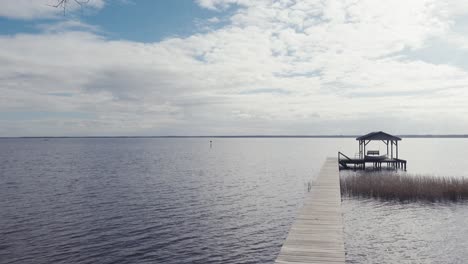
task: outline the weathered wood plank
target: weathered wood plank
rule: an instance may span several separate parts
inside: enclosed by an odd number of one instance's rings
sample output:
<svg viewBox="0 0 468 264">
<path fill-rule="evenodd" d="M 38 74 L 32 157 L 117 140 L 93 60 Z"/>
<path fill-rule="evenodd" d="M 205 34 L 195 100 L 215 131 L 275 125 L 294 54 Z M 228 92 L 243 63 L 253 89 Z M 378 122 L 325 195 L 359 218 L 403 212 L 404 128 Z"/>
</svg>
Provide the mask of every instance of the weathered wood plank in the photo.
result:
<svg viewBox="0 0 468 264">
<path fill-rule="evenodd" d="M 339 181 L 339 172 L 336 158 L 327 158 L 312 186 L 311 191 L 305 199 L 304 203 L 295 220 L 276 260 L 276 264 L 332 263 L 341 264 L 345 263 L 345 254 L 343 238 L 343 227 L 341 211 L 341 199 Z"/>
</svg>

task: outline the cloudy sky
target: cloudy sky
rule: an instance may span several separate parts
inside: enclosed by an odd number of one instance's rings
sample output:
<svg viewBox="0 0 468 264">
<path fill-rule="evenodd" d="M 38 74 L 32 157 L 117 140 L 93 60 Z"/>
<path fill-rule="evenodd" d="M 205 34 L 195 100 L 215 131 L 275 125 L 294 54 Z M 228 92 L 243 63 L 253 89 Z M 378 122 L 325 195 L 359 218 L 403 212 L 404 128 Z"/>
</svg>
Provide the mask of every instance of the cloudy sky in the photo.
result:
<svg viewBox="0 0 468 264">
<path fill-rule="evenodd" d="M 128 0 L 91 0 L 83 8 L 71 3 L 64 16 L 62 9 L 50 7 L 56 0 L 2 0 L 0 13 L 0 136 L 169 135 L 325 134 L 359 134 L 379 129 L 398 134 L 443 133 L 468 133 L 468 2 L 464 0 L 314 0 L 304 1 L 282 0 L 180 0 L 176 1 Z"/>
</svg>

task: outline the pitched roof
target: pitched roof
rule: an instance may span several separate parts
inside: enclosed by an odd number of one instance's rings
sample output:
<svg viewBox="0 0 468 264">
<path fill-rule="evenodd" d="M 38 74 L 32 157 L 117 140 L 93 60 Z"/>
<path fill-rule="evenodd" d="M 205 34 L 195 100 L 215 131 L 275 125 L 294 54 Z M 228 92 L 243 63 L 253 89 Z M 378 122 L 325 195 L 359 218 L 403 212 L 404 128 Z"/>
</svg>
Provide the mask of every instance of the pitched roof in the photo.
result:
<svg viewBox="0 0 468 264">
<path fill-rule="evenodd" d="M 402 139 L 398 137 L 397 137 L 381 131 L 377 131 L 379 132 L 372 132 L 370 133 L 356 138 L 356 140 L 394 140 L 399 141 Z"/>
</svg>

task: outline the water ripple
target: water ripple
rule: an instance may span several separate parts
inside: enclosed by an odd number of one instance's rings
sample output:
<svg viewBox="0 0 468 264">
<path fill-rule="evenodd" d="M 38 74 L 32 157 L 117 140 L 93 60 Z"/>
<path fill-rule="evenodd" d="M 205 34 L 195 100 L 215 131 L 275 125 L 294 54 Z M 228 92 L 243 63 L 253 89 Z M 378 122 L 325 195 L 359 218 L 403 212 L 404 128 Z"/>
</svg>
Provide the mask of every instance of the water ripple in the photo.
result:
<svg viewBox="0 0 468 264">
<path fill-rule="evenodd" d="M 304 145 L 303 140 L 217 140 L 211 150 L 204 139 L 54 139 L 47 141 L 36 139 L 2 139 L 0 145 L 0 263 L 273 263 L 306 191 L 306 183 L 321 164 L 321 160 L 311 165 L 310 157 L 317 155 L 314 150 L 315 141 L 309 141 L 310 149 L 297 151 L 296 145 Z"/>
<path fill-rule="evenodd" d="M 447 203 L 434 204 L 428 203 L 409 203 L 405 204 L 392 202 L 382 202 L 365 199 L 345 199 L 342 204 L 345 227 L 345 242 L 347 263 L 465 263 L 468 256 L 468 243 L 466 239 L 468 235 L 468 227 L 464 224 L 468 216 L 468 204 L 459 203 L 455 204 Z"/>
</svg>

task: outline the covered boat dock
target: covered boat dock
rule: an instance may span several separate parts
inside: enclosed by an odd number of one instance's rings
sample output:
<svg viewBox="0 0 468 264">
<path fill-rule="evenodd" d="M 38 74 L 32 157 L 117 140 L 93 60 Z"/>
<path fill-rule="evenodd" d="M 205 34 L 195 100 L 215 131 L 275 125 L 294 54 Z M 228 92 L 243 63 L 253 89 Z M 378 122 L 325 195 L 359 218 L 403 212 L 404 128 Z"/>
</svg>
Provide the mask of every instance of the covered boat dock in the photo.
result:
<svg viewBox="0 0 468 264">
<path fill-rule="evenodd" d="M 355 158 L 351 158 L 340 152 L 338 152 L 338 161 L 340 169 L 366 169 L 366 164 L 370 164 L 375 169 L 382 169 L 382 164 L 386 164 L 386 168 L 401 169 L 406 170 L 407 161 L 399 158 L 398 153 L 398 142 L 403 139 L 400 138 L 381 131 L 377 132 L 373 132 L 356 138 L 359 143 L 359 151 Z M 380 150 L 366 150 L 367 145 L 372 141 L 382 141 L 386 146 L 386 154 L 380 155 Z"/>
</svg>

